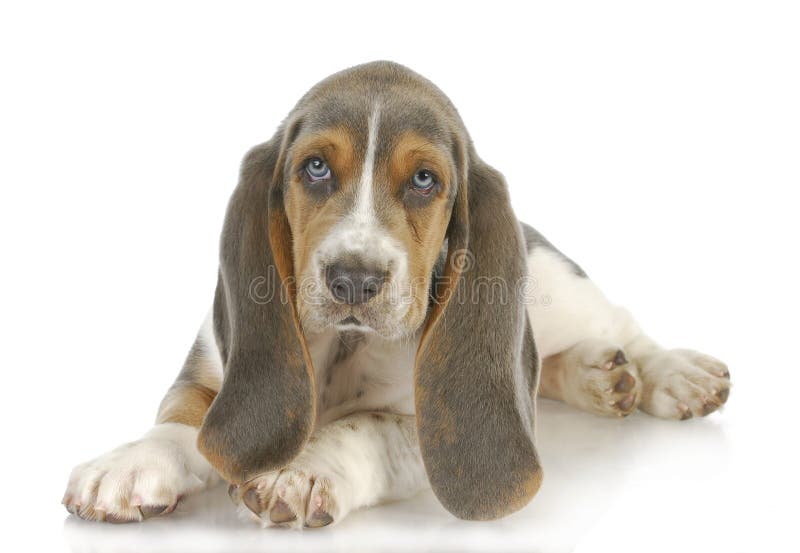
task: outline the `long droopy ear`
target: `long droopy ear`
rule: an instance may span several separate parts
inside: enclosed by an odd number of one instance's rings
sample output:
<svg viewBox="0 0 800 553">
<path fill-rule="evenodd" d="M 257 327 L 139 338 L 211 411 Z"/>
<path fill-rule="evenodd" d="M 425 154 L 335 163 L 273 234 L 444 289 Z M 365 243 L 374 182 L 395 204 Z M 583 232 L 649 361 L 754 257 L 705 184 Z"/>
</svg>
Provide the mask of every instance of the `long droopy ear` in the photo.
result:
<svg viewBox="0 0 800 553">
<path fill-rule="evenodd" d="M 445 273 L 434 285 L 434 304 L 419 348 L 415 372 L 417 424 L 421 450 L 429 480 L 438 499 L 453 514 L 463 519 L 480 520 L 500 518 L 526 505 L 540 487 L 542 473 L 534 442 L 534 414 L 533 395 L 538 382 L 538 359 L 524 306 L 525 258 L 520 226 L 511 209 L 503 176 L 475 157 L 470 163 L 466 180 L 459 185 L 448 230 L 448 253 Z"/>
<path fill-rule="evenodd" d="M 283 204 L 283 133 L 279 132 L 272 140 L 251 150 L 243 162 L 239 183 L 229 203 L 221 241 L 220 272 L 214 306 L 215 332 L 224 364 L 223 384 L 205 417 L 198 439 L 198 448 L 226 480 L 232 483 L 244 482 L 262 472 L 284 466 L 300 451 L 310 435 L 315 417 L 313 370 L 295 312 L 295 291 L 291 253 L 291 235 Z"/>
</svg>

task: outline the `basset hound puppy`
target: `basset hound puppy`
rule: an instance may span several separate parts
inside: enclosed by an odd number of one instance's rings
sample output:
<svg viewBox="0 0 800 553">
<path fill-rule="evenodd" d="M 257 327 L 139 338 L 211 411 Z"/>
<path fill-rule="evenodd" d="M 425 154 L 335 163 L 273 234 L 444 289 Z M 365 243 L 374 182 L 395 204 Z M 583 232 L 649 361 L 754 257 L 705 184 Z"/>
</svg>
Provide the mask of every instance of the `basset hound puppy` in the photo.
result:
<svg viewBox="0 0 800 553">
<path fill-rule="evenodd" d="M 341 520 L 351 510 L 409 496 L 430 485 L 445 509 L 463 519 L 496 519 L 524 507 L 540 488 L 543 473 L 535 445 L 535 395 L 558 399 L 597 415 L 626 416 L 638 408 L 657 417 L 680 420 L 710 414 L 727 400 L 730 384 L 727 366 L 710 356 L 684 349 L 664 349 L 645 334 L 626 310 L 611 305 L 581 268 L 513 214 L 503 176 L 478 157 L 463 122 L 447 97 L 426 79 L 395 63 L 377 62 L 350 68 L 325 79 L 303 96 L 269 141 L 252 149 L 244 159 L 222 231 L 218 281 L 212 311 L 200 331 L 179 376 L 162 401 L 155 426 L 141 438 L 73 469 L 63 502 L 71 513 L 90 520 L 137 521 L 172 512 L 179 500 L 224 478 L 241 512 L 265 525 L 318 528 Z"/>
</svg>

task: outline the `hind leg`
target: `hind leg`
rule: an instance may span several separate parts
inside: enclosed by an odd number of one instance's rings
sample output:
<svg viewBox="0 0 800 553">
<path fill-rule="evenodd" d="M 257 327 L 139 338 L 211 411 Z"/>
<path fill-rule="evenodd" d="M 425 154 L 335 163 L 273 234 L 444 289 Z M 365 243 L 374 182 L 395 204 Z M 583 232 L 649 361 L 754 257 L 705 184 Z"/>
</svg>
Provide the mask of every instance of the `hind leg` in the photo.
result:
<svg viewBox="0 0 800 553">
<path fill-rule="evenodd" d="M 611 304 L 597 287 L 577 266 L 546 242 L 529 242 L 528 268 L 534 284 L 529 291 L 528 312 L 540 354 L 543 360 L 540 384 L 540 395 L 564 401 L 579 408 L 601 415 L 624 416 L 638 407 L 651 415 L 671 419 L 686 419 L 695 416 L 704 416 L 716 410 L 727 400 L 730 388 L 729 372 L 725 364 L 710 356 L 687 349 L 666 349 L 644 334 L 629 312 Z"/>
<path fill-rule="evenodd" d="M 658 417 L 684 420 L 696 416 L 705 416 L 715 411 L 727 401 L 730 389 L 730 374 L 724 363 L 708 355 L 688 349 L 664 349 L 644 335 L 639 335 L 626 345 L 626 349 L 639 365 L 643 391 L 640 407 L 643 411 Z"/>
</svg>

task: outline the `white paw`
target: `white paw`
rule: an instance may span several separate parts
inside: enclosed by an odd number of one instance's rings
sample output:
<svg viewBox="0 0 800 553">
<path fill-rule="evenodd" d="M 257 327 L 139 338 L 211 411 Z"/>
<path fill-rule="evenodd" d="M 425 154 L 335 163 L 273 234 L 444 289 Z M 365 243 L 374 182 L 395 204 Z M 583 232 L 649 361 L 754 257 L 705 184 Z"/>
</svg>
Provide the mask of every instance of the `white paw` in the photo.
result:
<svg viewBox="0 0 800 553">
<path fill-rule="evenodd" d="M 263 526 L 285 526 L 295 528 L 316 528 L 332 524 L 342 519 L 349 512 L 348 490 L 347 485 L 332 471 L 319 471 L 307 466 L 298 466 L 293 464 L 282 470 L 261 475 L 239 486 L 229 486 L 230 497 L 239 507 L 240 514 L 247 519 L 255 520 Z"/>
<path fill-rule="evenodd" d="M 563 391 L 566 402 L 582 409 L 599 415 L 624 417 L 636 410 L 641 397 L 641 385 L 638 375 L 637 367 L 629 360 L 623 349 L 614 344 L 598 340 L 588 340 L 578 344 L 563 354 L 570 356 L 563 360 L 565 373 L 563 384 Z"/>
<path fill-rule="evenodd" d="M 640 406 L 644 411 L 658 417 L 684 420 L 696 416 L 705 416 L 715 411 L 727 401 L 730 389 L 730 374 L 725 364 L 714 358 L 695 351 L 683 349 L 661 351 L 646 357 L 640 361 L 640 372 L 643 383 L 643 396 Z"/>
<path fill-rule="evenodd" d="M 142 439 L 121 446 L 93 460 L 75 467 L 71 474 L 63 502 L 69 512 L 88 520 L 115 522 L 135 522 L 172 512 L 182 497 L 205 487 L 216 478 L 216 474 L 196 449 L 195 442 L 198 430 L 181 424 L 168 423 L 157 426 Z"/>
</svg>

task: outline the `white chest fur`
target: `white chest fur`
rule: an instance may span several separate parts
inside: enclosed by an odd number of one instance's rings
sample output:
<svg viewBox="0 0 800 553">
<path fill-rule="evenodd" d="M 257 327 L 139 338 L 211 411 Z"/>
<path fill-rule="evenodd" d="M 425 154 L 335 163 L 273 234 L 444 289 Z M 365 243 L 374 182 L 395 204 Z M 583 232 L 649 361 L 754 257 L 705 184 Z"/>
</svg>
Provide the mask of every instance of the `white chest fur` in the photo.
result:
<svg viewBox="0 0 800 553">
<path fill-rule="evenodd" d="M 315 371 L 318 410 L 317 423 L 321 425 L 351 413 L 367 410 L 383 410 L 406 415 L 414 414 L 414 400 L 413 387 L 414 361 L 419 341 L 419 335 L 400 340 L 386 340 L 373 333 L 364 333 L 352 330 L 342 331 L 331 329 L 322 333 L 306 336 Z"/>
</svg>

